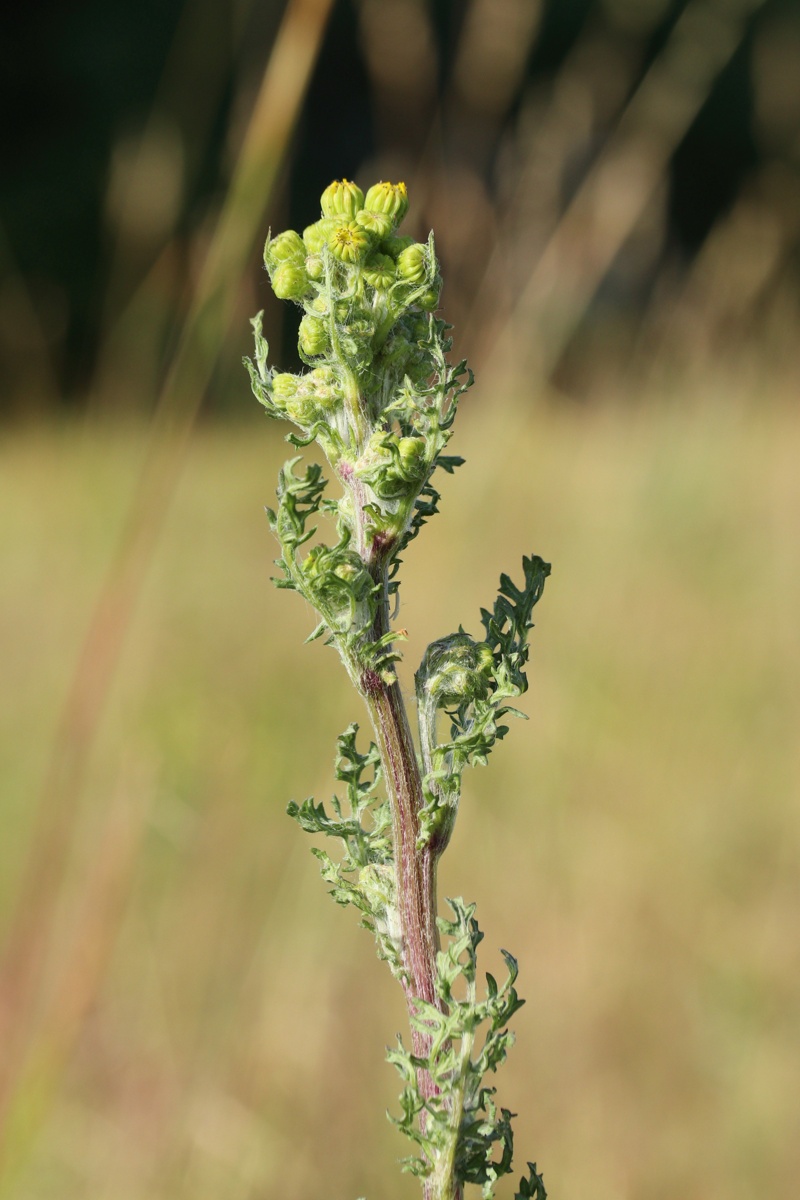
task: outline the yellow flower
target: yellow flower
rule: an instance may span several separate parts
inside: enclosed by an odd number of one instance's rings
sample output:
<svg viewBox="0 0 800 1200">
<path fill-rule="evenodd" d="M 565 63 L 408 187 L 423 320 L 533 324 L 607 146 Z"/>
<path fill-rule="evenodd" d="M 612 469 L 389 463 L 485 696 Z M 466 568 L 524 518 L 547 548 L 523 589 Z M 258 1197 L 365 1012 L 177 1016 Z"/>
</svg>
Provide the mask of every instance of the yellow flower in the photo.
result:
<svg viewBox="0 0 800 1200">
<path fill-rule="evenodd" d="M 364 196 L 359 186 L 345 179 L 331 183 L 324 191 L 321 198 L 321 207 L 324 218 L 344 217 L 352 221 L 364 202 Z"/>
<path fill-rule="evenodd" d="M 363 207 L 371 213 L 383 214 L 391 218 L 392 222 L 395 226 L 400 223 L 406 214 L 409 205 L 406 184 L 402 182 L 395 184 L 381 181 L 369 189 L 364 200 Z"/>
<path fill-rule="evenodd" d="M 354 264 L 364 257 L 370 245 L 370 239 L 367 233 L 353 222 L 338 225 L 329 237 L 328 244 L 333 254 L 342 261 Z"/>
</svg>

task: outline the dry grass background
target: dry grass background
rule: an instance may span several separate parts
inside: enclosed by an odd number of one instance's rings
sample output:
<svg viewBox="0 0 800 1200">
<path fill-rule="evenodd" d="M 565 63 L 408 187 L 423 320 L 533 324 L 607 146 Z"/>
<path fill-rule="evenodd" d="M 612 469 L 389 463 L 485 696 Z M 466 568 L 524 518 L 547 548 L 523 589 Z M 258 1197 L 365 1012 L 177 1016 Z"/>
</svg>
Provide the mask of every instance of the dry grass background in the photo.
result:
<svg viewBox="0 0 800 1200">
<path fill-rule="evenodd" d="M 500 1085 L 502 1100 L 518 1112 L 518 1153 L 543 1163 L 553 1196 L 706 1200 L 794 1196 L 798 1165 L 796 1082 L 800 1048 L 797 919 L 800 552 L 793 531 L 799 496 L 800 417 L 781 402 L 738 408 L 716 396 L 580 412 L 519 405 L 479 385 L 466 402 L 456 442 L 469 464 L 446 485 L 444 512 L 407 556 L 403 618 L 411 633 L 410 662 L 428 639 L 475 620 L 502 570 L 531 549 L 552 557 L 555 570 L 539 609 L 527 712 L 486 769 L 470 776 L 454 845 L 443 865 L 442 892 L 477 899 L 491 970 L 500 944 L 520 955 L 527 1006 L 516 1019 L 519 1041 Z M 396 1083 L 381 1050 L 403 1026 L 402 1000 L 353 916 L 327 901 L 306 841 L 283 813 L 287 798 L 330 793 L 334 735 L 359 713 L 331 653 L 299 644 L 312 622 L 301 601 L 268 586 L 272 548 L 263 512 L 284 446 L 255 412 L 241 426 L 201 428 L 195 436 L 98 736 L 52 924 L 44 976 L 19 1079 L 6 1195 L 135 1200 L 413 1194 L 392 1165 L 402 1146 L 381 1111 L 394 1103 Z M 4 670 L 0 756 L 6 787 L 2 875 L 5 907 L 13 898 L 44 763 L 90 604 L 136 481 L 143 432 L 72 427 L 20 431 L 4 443 L 0 629 Z"/>
</svg>

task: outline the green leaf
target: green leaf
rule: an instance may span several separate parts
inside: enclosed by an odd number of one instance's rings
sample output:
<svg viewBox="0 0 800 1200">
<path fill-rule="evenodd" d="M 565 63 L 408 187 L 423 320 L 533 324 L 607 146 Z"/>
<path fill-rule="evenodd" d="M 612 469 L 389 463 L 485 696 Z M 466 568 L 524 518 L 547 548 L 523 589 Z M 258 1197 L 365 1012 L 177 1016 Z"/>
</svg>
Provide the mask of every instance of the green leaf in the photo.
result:
<svg viewBox="0 0 800 1200">
<path fill-rule="evenodd" d="M 331 884 L 330 895 L 341 905 L 354 905 L 362 914 L 362 924 L 375 935 L 379 957 L 386 959 L 395 975 L 402 975 L 399 915 L 396 908 L 396 888 L 391 835 L 391 817 L 388 799 L 378 794 L 382 781 L 380 754 L 373 742 L 364 754 L 356 747 L 358 724 L 352 723 L 338 739 L 335 778 L 346 786 L 345 801 L 334 795 L 331 816 L 324 804 L 309 797 L 300 804 L 292 800 L 286 810 L 305 832 L 340 840 L 342 853 L 338 860 L 316 846 L 312 851 L 319 861 L 322 877 Z"/>
<path fill-rule="evenodd" d="M 496 742 L 505 736 L 509 728 L 499 722 L 507 715 L 523 715 L 505 702 L 522 694 L 527 688 L 528 635 L 532 626 L 531 613 L 540 596 L 551 567 L 536 556 L 523 558 L 524 582 L 518 588 L 506 574 L 501 575 L 499 594 L 492 611 L 480 610 L 486 636 L 480 644 L 462 630 L 429 645 L 415 678 L 423 762 L 425 804 L 420 816 L 419 845 L 430 845 L 439 856 L 448 844 L 456 817 L 463 772 L 467 766 L 485 765 Z M 445 740 L 438 739 L 438 714 L 443 708 L 450 719 L 450 737 Z"/>
<path fill-rule="evenodd" d="M 407 1050 L 401 1040 L 386 1055 L 399 1072 L 404 1084 L 400 1099 L 401 1116 L 391 1118 L 411 1141 L 421 1149 L 422 1156 L 407 1160 L 409 1170 L 432 1175 L 454 1163 L 455 1183 L 480 1186 L 485 1197 L 492 1197 L 496 1181 L 511 1171 L 513 1151 L 512 1113 L 494 1103 L 494 1090 L 482 1082 L 487 1071 L 497 1071 L 514 1040 L 507 1023 L 522 1004 L 514 986 L 517 975 L 516 959 L 503 951 L 509 975 L 501 985 L 488 974 L 486 996 L 480 1000 L 476 995 L 477 949 L 483 937 L 474 916 L 475 906 L 459 898 L 448 900 L 453 916 L 437 920 L 444 944 L 437 958 L 438 1005 L 416 1001 L 416 1012 L 411 1019 L 412 1027 L 429 1039 L 430 1051 L 421 1057 Z M 433 1095 L 425 1099 L 419 1091 L 418 1074 L 421 1069 L 428 1073 L 436 1089 Z"/>
<path fill-rule="evenodd" d="M 519 1190 L 515 1194 L 515 1200 L 547 1200 L 547 1194 L 542 1177 L 537 1172 L 536 1164 L 528 1162 L 528 1177 L 521 1177 Z"/>
</svg>

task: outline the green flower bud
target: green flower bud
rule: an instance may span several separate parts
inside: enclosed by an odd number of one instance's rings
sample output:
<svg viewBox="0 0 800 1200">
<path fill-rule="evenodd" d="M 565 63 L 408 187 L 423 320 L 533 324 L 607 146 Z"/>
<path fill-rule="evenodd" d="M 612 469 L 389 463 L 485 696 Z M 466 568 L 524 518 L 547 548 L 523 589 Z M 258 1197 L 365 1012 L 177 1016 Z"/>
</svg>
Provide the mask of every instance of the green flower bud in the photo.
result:
<svg viewBox="0 0 800 1200">
<path fill-rule="evenodd" d="M 279 299 L 300 301 L 310 290 L 310 282 L 302 260 L 299 263 L 295 261 L 287 261 L 280 264 L 271 276 L 271 283 L 274 293 Z"/>
<path fill-rule="evenodd" d="M 371 341 L 375 331 L 375 325 L 373 321 L 366 317 L 351 320 L 339 328 L 339 344 L 343 355 L 359 370 L 372 361 Z"/>
<path fill-rule="evenodd" d="M 272 383 L 272 401 L 289 419 L 302 426 L 310 426 L 314 421 L 316 413 L 313 397 L 307 385 L 306 377 L 287 374 L 275 374 Z"/>
<path fill-rule="evenodd" d="M 324 353 L 329 348 L 329 340 L 327 327 L 324 321 L 307 313 L 301 320 L 298 335 L 298 344 L 300 349 L 306 356 L 311 357 Z"/>
<path fill-rule="evenodd" d="M 308 372 L 303 378 L 308 381 L 312 381 L 316 385 L 328 385 L 332 386 L 338 384 L 338 376 L 336 371 L 333 367 L 326 365 L 321 365 Z"/>
<path fill-rule="evenodd" d="M 401 252 L 407 248 L 415 244 L 413 238 L 403 235 L 385 237 L 380 245 L 379 249 L 396 261 Z"/>
<path fill-rule="evenodd" d="M 374 487 L 384 478 L 391 463 L 391 453 L 385 443 L 397 442 L 397 435 L 378 430 L 371 435 L 363 452 L 355 465 L 355 474 Z"/>
<path fill-rule="evenodd" d="M 311 280 L 317 281 L 322 278 L 324 271 L 324 266 L 322 258 L 319 254 L 306 256 L 305 262 L 306 270 Z"/>
<path fill-rule="evenodd" d="M 356 216 L 356 222 L 369 233 L 378 238 L 384 238 L 391 231 L 394 226 L 392 219 L 387 214 L 377 213 L 367 210 L 362 210 Z"/>
<path fill-rule="evenodd" d="M 321 410 L 325 411 L 337 406 L 342 398 L 342 393 L 336 373 L 331 367 L 323 366 L 310 371 L 304 378 L 304 383 L 310 391 L 316 404 Z"/>
<path fill-rule="evenodd" d="M 402 251 L 397 258 L 397 270 L 400 277 L 408 282 L 415 283 L 422 283 L 426 277 L 427 265 L 427 247 L 420 243 L 414 243 Z"/>
<path fill-rule="evenodd" d="M 426 444 L 424 437 L 401 437 L 398 444 L 398 455 L 401 473 L 409 482 L 416 482 L 424 476 L 428 465 L 425 460 Z"/>
<path fill-rule="evenodd" d="M 379 368 L 388 370 L 399 384 L 407 374 L 413 386 L 424 383 L 436 369 L 436 360 L 430 349 L 430 318 L 416 307 L 412 307 L 403 316 L 387 339 L 380 352 Z M 425 407 L 429 405 L 421 396 L 418 401 Z"/>
<path fill-rule="evenodd" d="M 491 649 L 485 642 L 477 643 L 468 633 L 460 632 L 431 644 L 426 652 L 421 669 L 424 673 L 426 692 L 430 695 L 437 707 L 454 707 L 473 700 L 486 698 L 490 693 L 494 668 L 494 659 Z"/>
<path fill-rule="evenodd" d="M 331 367 L 322 366 L 300 376 L 285 374 L 274 375 L 272 383 L 272 402 L 298 425 L 309 427 L 323 415 L 338 406 L 343 398 L 336 373 Z"/>
<path fill-rule="evenodd" d="M 408 199 L 406 186 L 404 182 L 394 184 L 387 182 L 380 182 L 369 188 L 363 203 L 363 208 L 369 212 L 384 214 L 390 218 L 393 226 L 399 225 L 408 211 Z"/>
<path fill-rule="evenodd" d="M 349 263 L 355 263 L 361 260 L 366 254 L 370 245 L 370 238 L 358 225 L 352 222 L 337 225 L 328 239 L 328 244 L 333 254 L 342 261 Z"/>
<path fill-rule="evenodd" d="M 369 599 L 374 590 L 374 581 L 360 556 L 354 551 L 344 551 L 321 545 L 314 547 L 304 561 L 302 568 L 305 581 L 310 591 L 318 597 L 324 607 L 330 609 L 336 625 L 340 629 L 349 627 L 355 615 L 355 606 Z"/>
<path fill-rule="evenodd" d="M 296 376 L 286 373 L 280 373 L 273 376 L 271 388 L 272 392 L 272 399 L 275 406 L 285 410 L 287 403 L 293 399 L 297 392 L 298 382 Z"/>
<path fill-rule="evenodd" d="M 340 223 L 337 218 L 323 218 L 303 229 L 303 240 L 306 250 L 311 254 L 320 254 L 332 233 Z"/>
<path fill-rule="evenodd" d="M 328 298 L 326 294 L 322 293 L 312 299 L 306 302 L 306 309 L 311 315 L 328 316 L 330 312 Z M 334 313 L 336 321 L 340 324 L 346 322 L 348 317 L 352 310 L 352 306 L 344 301 L 338 301 L 334 303 Z"/>
<path fill-rule="evenodd" d="M 439 280 L 437 285 L 429 288 L 417 298 L 416 303 L 420 308 L 427 312 L 433 312 L 438 308 L 440 301 L 440 291 L 441 283 Z"/>
<path fill-rule="evenodd" d="M 271 274 L 282 262 L 302 262 L 306 253 L 302 238 L 293 230 L 287 230 L 272 238 L 268 238 L 264 248 L 264 262 Z"/>
<path fill-rule="evenodd" d="M 354 219 L 357 212 L 364 206 L 364 196 L 362 190 L 355 184 L 343 178 L 341 181 L 335 181 L 326 188 L 321 197 L 321 207 L 324 218 L 343 217 L 349 220 Z"/>
<path fill-rule="evenodd" d="M 360 579 L 363 575 L 363 564 L 352 561 L 345 561 L 339 563 L 334 570 L 334 575 L 345 582 L 350 583 Z"/>
<path fill-rule="evenodd" d="M 395 434 L 377 430 L 369 440 L 363 454 L 356 465 L 356 474 L 367 481 L 381 499 L 393 501 L 407 496 L 415 490 L 427 471 L 425 438 L 419 437 L 399 437 Z"/>
<path fill-rule="evenodd" d="M 318 416 L 317 410 L 312 396 L 305 393 L 299 392 L 287 402 L 285 409 L 286 416 L 297 425 L 308 428 L 314 424 Z"/>
<path fill-rule="evenodd" d="M 396 272 L 394 260 L 386 254 L 375 253 L 370 256 L 365 264 L 363 273 L 366 281 L 376 289 L 386 289 L 394 282 Z"/>
</svg>

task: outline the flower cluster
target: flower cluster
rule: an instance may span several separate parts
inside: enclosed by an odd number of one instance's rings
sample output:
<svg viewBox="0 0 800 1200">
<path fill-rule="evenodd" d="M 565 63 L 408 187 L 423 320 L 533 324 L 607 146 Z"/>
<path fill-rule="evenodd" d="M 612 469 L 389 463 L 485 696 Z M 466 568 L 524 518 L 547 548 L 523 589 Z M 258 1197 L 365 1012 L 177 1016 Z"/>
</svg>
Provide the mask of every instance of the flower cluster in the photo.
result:
<svg viewBox="0 0 800 1200">
<path fill-rule="evenodd" d="M 437 495 L 429 480 L 437 465 L 450 472 L 459 460 L 444 455 L 459 395 L 472 380 L 463 362 L 453 368 L 445 357 L 451 346 L 445 323 L 434 315 L 442 285 L 432 237 L 421 243 L 396 232 L 409 207 L 405 183 L 379 182 L 364 192 L 354 183 L 344 180 L 333 182 L 321 195 L 321 217 L 300 233 L 289 229 L 267 239 L 263 258 L 276 296 L 295 302 L 303 311 L 298 333 L 298 352 L 310 369 L 295 375 L 269 368 L 260 315 L 255 319 L 256 353 L 249 367 L 253 390 L 270 415 L 290 420 L 300 431 L 290 437 L 299 447 L 316 438 L 345 491 L 340 501 L 330 503 L 339 522 L 340 543 L 323 555 L 300 562 L 292 553 L 281 560 L 289 581 L 316 603 L 321 591 L 341 590 L 342 565 L 336 556 L 356 553 L 377 580 L 435 507 Z M 348 605 L 368 626 L 372 613 L 363 607 L 363 592 Z M 327 590 L 318 580 L 322 562 L 331 575 Z M 322 613 L 332 632 L 341 627 Z"/>
<path fill-rule="evenodd" d="M 342 352 L 356 371 L 370 365 L 391 327 L 411 307 L 430 313 L 439 306 L 441 279 L 431 247 L 395 233 L 407 210 L 408 202 L 405 184 L 379 183 L 370 188 L 365 197 L 358 185 L 344 180 L 332 183 L 321 196 L 321 217 L 299 234 L 291 229 L 268 239 L 263 256 L 275 295 L 299 303 L 305 310 L 299 337 L 300 349 L 306 361 Z M 330 303 L 332 291 L 339 302 L 335 306 Z"/>
</svg>

